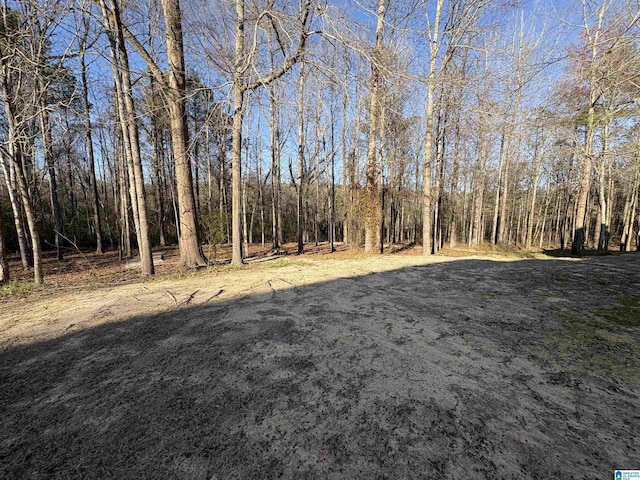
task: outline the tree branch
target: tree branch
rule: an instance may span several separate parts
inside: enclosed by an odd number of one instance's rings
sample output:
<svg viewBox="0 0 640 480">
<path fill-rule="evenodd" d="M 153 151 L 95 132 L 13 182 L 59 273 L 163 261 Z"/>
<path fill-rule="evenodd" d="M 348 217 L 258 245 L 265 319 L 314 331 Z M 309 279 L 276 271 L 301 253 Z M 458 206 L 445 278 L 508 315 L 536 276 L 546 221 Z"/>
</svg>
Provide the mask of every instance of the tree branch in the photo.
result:
<svg viewBox="0 0 640 480">
<path fill-rule="evenodd" d="M 141 42 L 133 35 L 126 25 L 122 25 L 124 35 L 142 58 L 158 83 L 165 88 L 169 87 L 161 69 L 158 66 Z"/>
<path fill-rule="evenodd" d="M 307 29 L 307 24 L 311 10 L 311 0 L 306 0 L 301 21 L 301 28 L 300 37 L 296 51 L 291 57 L 287 58 L 281 67 L 264 77 L 260 78 L 253 82 L 242 86 L 242 91 L 254 90 L 263 85 L 267 85 L 286 74 L 300 59 L 303 56 L 307 40 L 311 33 Z"/>
</svg>

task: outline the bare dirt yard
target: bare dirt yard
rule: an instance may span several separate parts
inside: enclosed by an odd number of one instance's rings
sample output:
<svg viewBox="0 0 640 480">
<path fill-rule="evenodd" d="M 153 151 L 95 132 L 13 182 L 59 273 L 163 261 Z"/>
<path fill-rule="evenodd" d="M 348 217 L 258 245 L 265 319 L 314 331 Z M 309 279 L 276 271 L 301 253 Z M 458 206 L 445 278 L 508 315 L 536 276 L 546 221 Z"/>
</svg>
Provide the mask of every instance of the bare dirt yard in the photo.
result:
<svg viewBox="0 0 640 480">
<path fill-rule="evenodd" d="M 170 258 L 153 280 L 140 281 L 123 266 L 95 267 L 96 257 L 73 259 L 86 276 L 64 280 L 64 269 L 48 278 L 49 287 L 4 295 L 0 301 L 0 478 L 7 479 L 450 479 L 579 479 L 612 478 L 614 469 L 640 469 L 640 254 L 580 258 L 421 257 L 410 251 L 386 256 L 321 255 L 272 259 L 237 269 L 227 266 L 196 272 L 172 271 Z"/>
</svg>

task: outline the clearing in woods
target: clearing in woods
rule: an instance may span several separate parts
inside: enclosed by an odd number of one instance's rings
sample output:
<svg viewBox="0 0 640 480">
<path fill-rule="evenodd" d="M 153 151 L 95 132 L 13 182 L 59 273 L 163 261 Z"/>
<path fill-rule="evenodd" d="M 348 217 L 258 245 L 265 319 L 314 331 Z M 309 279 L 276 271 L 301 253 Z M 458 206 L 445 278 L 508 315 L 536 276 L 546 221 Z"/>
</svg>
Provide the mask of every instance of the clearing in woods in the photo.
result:
<svg viewBox="0 0 640 480">
<path fill-rule="evenodd" d="M 47 288 L 4 296 L 0 301 L 0 478 L 9 479 L 44 478 L 105 479 L 339 479 L 484 478 L 488 479 L 611 478 L 614 469 L 637 469 L 640 449 L 640 255 L 631 254 L 575 259 L 548 258 L 444 257 L 423 258 L 409 251 L 397 255 L 348 257 L 310 256 L 272 260 L 237 269 L 226 267 L 194 273 L 163 273 L 151 281 L 128 280 L 86 267 L 83 283 L 50 275 Z"/>
</svg>

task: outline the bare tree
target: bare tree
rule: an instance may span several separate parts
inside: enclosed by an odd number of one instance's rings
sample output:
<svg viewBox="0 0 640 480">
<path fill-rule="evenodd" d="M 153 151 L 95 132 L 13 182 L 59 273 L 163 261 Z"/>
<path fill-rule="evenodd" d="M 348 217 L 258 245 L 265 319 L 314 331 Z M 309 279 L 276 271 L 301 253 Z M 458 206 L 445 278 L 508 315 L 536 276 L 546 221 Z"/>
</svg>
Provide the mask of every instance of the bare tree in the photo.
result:
<svg viewBox="0 0 640 480">
<path fill-rule="evenodd" d="M 603 0 L 598 9 L 596 26 L 589 25 L 589 15 L 587 1 L 582 0 L 583 8 L 583 25 L 585 37 L 588 43 L 589 57 L 587 69 L 588 85 L 588 102 L 585 126 L 585 136 L 581 171 L 579 182 L 579 191 L 577 199 L 577 208 L 573 232 L 572 253 L 576 254 L 582 252 L 585 246 L 586 239 L 585 220 L 592 171 L 593 159 L 594 138 L 596 127 L 596 116 L 595 111 L 598 98 L 597 81 L 597 71 L 596 64 L 601 44 L 601 38 L 606 12 L 610 5 L 610 0 Z"/>
<path fill-rule="evenodd" d="M 181 9 L 179 0 L 161 0 L 165 23 L 166 48 L 169 68 L 168 79 L 163 73 L 159 66 L 135 35 L 128 28 L 123 27 L 125 35 L 145 62 L 156 83 L 161 86 L 167 106 L 171 129 L 171 141 L 175 171 L 176 186 L 179 211 L 178 217 L 179 225 L 180 264 L 188 269 L 207 264 L 201 249 L 190 159 L 187 151 L 188 145 L 187 118 L 185 108 L 186 82 L 186 73 L 184 59 Z"/>
<path fill-rule="evenodd" d="M 426 15 L 429 56 L 426 79 L 425 127 L 423 161 L 422 216 L 423 254 L 428 255 L 433 254 L 433 208 L 434 193 L 432 183 L 432 171 L 434 167 L 434 154 L 436 147 L 434 129 L 434 114 L 436 106 L 436 88 L 443 72 L 447 70 L 449 63 L 460 46 L 459 42 L 474 24 L 481 10 L 488 2 L 484 0 L 448 0 L 448 9 L 444 12 L 445 0 L 436 0 L 434 9 L 426 2 L 425 17 Z M 439 195 L 439 191 L 434 194 Z"/>
<path fill-rule="evenodd" d="M 86 16 L 81 20 L 83 29 L 79 39 L 79 49 L 80 71 L 82 86 L 82 95 L 85 119 L 86 136 L 89 170 L 90 174 L 89 176 L 91 192 L 91 197 L 93 213 L 93 220 L 96 242 L 96 253 L 100 254 L 104 252 L 104 248 L 102 239 L 101 220 L 100 208 L 95 166 L 95 158 L 93 140 L 93 130 L 91 118 L 91 113 L 89 100 L 88 71 L 86 60 L 86 55 L 90 25 L 90 20 Z"/>
<path fill-rule="evenodd" d="M 378 168 L 376 158 L 376 140 L 379 128 L 381 108 L 380 101 L 381 63 L 382 62 L 383 36 L 387 0 L 378 0 L 375 44 L 371 64 L 371 68 L 369 116 L 369 130 L 367 148 L 367 160 L 365 194 L 366 209 L 365 228 L 365 252 L 372 253 L 375 247 L 380 245 L 375 242 L 377 233 L 381 227 L 381 208 L 378 187 Z"/>
<path fill-rule="evenodd" d="M 154 270 L 147 215 L 147 206 L 139 140 L 139 135 L 134 104 L 128 55 L 124 39 L 124 28 L 118 2 L 114 0 L 111 4 L 107 4 L 106 0 L 99 0 L 112 55 L 112 67 L 117 96 L 119 119 L 129 177 L 129 189 L 135 227 L 141 263 L 141 271 L 143 276 L 154 275 Z"/>
<path fill-rule="evenodd" d="M 243 105 L 245 93 L 271 83 L 284 75 L 303 57 L 309 34 L 308 28 L 311 17 L 312 5 L 311 0 L 301 0 L 298 24 L 299 28 L 298 42 L 290 56 L 285 57 L 281 65 L 265 74 L 259 75 L 254 79 L 250 74 L 251 61 L 247 57 L 245 44 L 246 40 L 245 30 L 247 21 L 245 17 L 245 0 L 235 0 L 235 44 L 233 86 L 233 116 L 232 139 L 232 265 L 243 264 L 242 239 L 242 225 L 241 190 L 242 186 L 241 163 Z M 280 34 L 274 25 L 276 35 Z M 268 9 L 264 15 L 270 15 Z"/>
</svg>

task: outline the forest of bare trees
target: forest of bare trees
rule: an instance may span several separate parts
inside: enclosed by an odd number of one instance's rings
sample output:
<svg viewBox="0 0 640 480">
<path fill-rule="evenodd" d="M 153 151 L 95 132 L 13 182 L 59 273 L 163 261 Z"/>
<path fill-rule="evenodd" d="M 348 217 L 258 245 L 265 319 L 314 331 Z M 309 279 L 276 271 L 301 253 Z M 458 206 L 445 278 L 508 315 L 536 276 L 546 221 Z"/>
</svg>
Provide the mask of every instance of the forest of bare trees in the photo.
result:
<svg viewBox="0 0 640 480">
<path fill-rule="evenodd" d="M 0 281 L 9 280 L 8 255 L 17 252 L 36 283 L 44 282 L 43 251 L 54 251 L 61 261 L 68 249 L 119 250 L 122 259 L 139 254 L 142 276 L 154 275 L 153 247 L 177 244 L 182 265 L 189 268 L 210 264 L 211 245 L 232 244 L 232 264 L 243 264 L 249 243 L 279 251 L 285 243 L 296 242 L 298 254 L 310 243 L 342 243 L 371 252 L 385 252 L 391 245 L 421 244 L 424 255 L 436 254 L 444 246 L 504 245 L 526 250 L 567 248 L 577 255 L 586 249 L 631 251 L 639 248 L 640 132 L 640 5 L 637 0 L 568 0 L 561 2 L 489 0 L 366 0 L 350 2 L 306 0 L 5 0 L 0 8 L 0 156 L 3 180 L 0 189 Z"/>
</svg>

